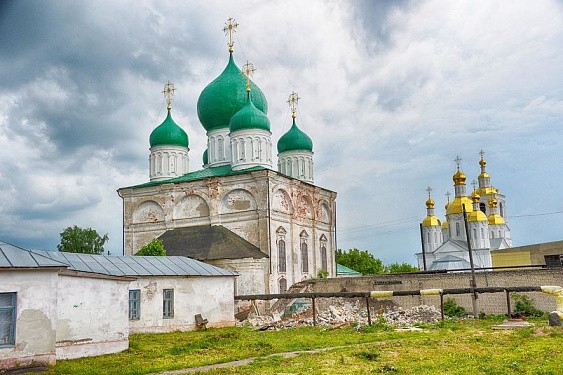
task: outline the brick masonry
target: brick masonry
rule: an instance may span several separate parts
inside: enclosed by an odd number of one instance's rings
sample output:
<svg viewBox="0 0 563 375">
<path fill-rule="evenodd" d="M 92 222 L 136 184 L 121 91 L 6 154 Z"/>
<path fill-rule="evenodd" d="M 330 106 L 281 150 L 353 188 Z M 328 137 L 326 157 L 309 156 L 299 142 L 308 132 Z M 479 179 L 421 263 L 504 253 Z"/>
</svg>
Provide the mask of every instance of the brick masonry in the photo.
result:
<svg viewBox="0 0 563 375">
<path fill-rule="evenodd" d="M 442 289 L 461 288 L 466 288 L 470 286 L 471 272 L 458 272 L 443 274 L 398 274 L 340 278 L 320 279 L 315 279 L 304 281 L 308 292 L 344 292 L 383 290 L 402 291 L 438 288 Z M 563 286 L 563 269 L 540 269 L 536 270 L 513 270 L 486 272 L 476 272 L 477 287 L 509 287 L 554 285 Z M 372 301 L 377 305 L 386 306 L 393 305 L 408 308 L 422 304 L 440 307 L 440 296 L 405 296 L 380 299 Z M 506 293 L 488 293 L 478 295 L 478 310 L 487 314 L 501 314 L 507 312 L 506 299 Z M 556 305 L 554 296 L 538 292 L 522 293 L 531 297 L 535 302 L 535 307 L 546 312 L 555 310 Z M 469 294 L 445 296 L 445 300 L 451 297 L 468 311 L 472 311 L 471 298 Z M 514 301 L 511 301 L 512 306 L 514 310 Z"/>
</svg>

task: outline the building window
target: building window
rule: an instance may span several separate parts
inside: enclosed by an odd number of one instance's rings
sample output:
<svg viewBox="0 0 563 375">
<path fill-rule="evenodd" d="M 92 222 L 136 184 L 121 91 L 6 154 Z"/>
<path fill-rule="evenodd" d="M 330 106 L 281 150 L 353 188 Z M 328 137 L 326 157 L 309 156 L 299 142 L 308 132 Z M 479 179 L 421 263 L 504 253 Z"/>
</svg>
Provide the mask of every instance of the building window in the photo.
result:
<svg viewBox="0 0 563 375">
<path fill-rule="evenodd" d="M 491 238 L 494 239 L 495 237 L 494 238 L 494 233 L 495 232 L 491 231 Z"/>
<path fill-rule="evenodd" d="M 486 204 L 481 202 L 479 205 L 480 209 L 480 211 L 481 211 L 486 214 Z"/>
<path fill-rule="evenodd" d="M 16 312 L 16 292 L 12 293 L 0 293 L 0 347 L 15 346 L 15 334 Z"/>
<path fill-rule="evenodd" d="M 459 222 L 456 222 L 456 236 L 460 236 L 460 226 Z"/>
<path fill-rule="evenodd" d="M 140 290 L 130 290 L 129 293 L 129 319 L 132 320 L 136 320 L 140 319 Z"/>
<path fill-rule="evenodd" d="M 481 234 L 481 239 L 484 239 L 484 229 L 482 228 L 480 228 Z"/>
<path fill-rule="evenodd" d="M 473 234 L 474 240 L 477 240 L 477 235 L 476 228 L 473 228 Z"/>
<path fill-rule="evenodd" d="M 321 268 L 326 271 L 328 271 L 327 257 L 327 253 L 326 246 L 322 245 L 321 248 Z"/>
<path fill-rule="evenodd" d="M 164 289 L 163 292 L 163 317 L 166 318 L 173 318 L 174 316 L 174 290 L 172 289 Z"/>
<path fill-rule="evenodd" d="M 278 271 L 281 272 L 286 272 L 286 254 L 285 241 L 280 239 L 278 242 Z"/>
<path fill-rule="evenodd" d="M 287 282 L 285 278 L 281 278 L 279 281 L 279 293 L 286 293 L 287 291 Z"/>
<path fill-rule="evenodd" d="M 307 273 L 309 271 L 308 268 L 308 246 L 306 242 L 302 242 L 301 245 L 301 253 L 302 267 L 302 271 L 303 273 Z"/>
</svg>

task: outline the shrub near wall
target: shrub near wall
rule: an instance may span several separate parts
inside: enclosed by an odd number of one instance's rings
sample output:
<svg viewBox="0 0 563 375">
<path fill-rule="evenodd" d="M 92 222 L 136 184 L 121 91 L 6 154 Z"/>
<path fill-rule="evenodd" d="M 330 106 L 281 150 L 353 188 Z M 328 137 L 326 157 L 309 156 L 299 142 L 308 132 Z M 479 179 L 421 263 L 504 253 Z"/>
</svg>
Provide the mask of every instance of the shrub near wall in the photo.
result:
<svg viewBox="0 0 563 375">
<path fill-rule="evenodd" d="M 454 273 L 426 274 L 409 273 L 342 278 L 318 279 L 308 280 L 301 283 L 308 285 L 308 292 L 330 292 L 353 291 L 363 292 L 375 290 L 383 290 L 400 291 L 439 288 L 443 289 L 462 288 L 468 288 L 471 276 L 470 272 L 458 272 Z M 563 286 L 563 269 L 541 269 L 539 270 L 516 270 L 481 272 L 476 273 L 477 287 L 509 287 L 555 285 Z M 503 314 L 507 312 L 506 305 L 506 295 L 502 293 L 487 293 L 479 295 L 478 302 L 479 311 L 488 314 Z M 422 304 L 440 306 L 440 296 L 405 296 L 379 300 L 382 305 L 395 305 L 408 308 Z M 520 293 L 528 296 L 534 300 L 536 308 L 546 312 L 553 311 L 556 307 L 554 297 L 540 292 L 533 292 L 529 293 Z M 468 311 L 472 311 L 471 298 L 470 294 L 455 295 L 456 302 Z M 514 309 L 514 302 L 511 303 Z"/>
</svg>

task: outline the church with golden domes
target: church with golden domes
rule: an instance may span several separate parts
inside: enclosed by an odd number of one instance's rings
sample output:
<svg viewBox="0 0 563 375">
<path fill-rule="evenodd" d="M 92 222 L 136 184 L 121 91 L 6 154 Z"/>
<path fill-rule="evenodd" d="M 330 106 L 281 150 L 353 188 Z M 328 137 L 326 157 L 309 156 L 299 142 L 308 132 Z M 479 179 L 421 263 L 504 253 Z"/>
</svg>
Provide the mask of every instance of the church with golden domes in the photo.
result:
<svg viewBox="0 0 563 375">
<path fill-rule="evenodd" d="M 510 230 L 506 222 L 505 197 L 499 190 L 491 185 L 491 179 L 486 170 L 486 163 L 483 150 L 480 152 L 481 158 L 479 162 L 481 172 L 478 177 L 478 185 L 474 182 L 473 191 L 468 195 L 466 191 L 466 176 L 461 169 L 459 155 L 456 159 L 457 169 L 453 177 L 455 195 L 452 201 L 448 192 L 448 201 L 445 206 L 445 219 L 442 223 L 434 211 L 435 203 L 431 196 L 431 189 L 427 188 L 428 198 L 426 202 L 427 214 L 421 224 L 421 239 L 423 251 L 416 254 L 419 268 L 423 270 L 443 270 L 470 269 L 470 263 L 468 245 L 472 249 L 474 268 L 484 268 L 492 266 L 491 257 L 491 250 L 505 249 L 512 246 Z"/>
<path fill-rule="evenodd" d="M 155 238 L 161 239 L 168 255 L 182 255 L 238 272 L 235 294 L 284 293 L 292 284 L 316 276 L 320 273 L 336 276 L 335 253 L 335 208 L 336 192 L 314 185 L 313 143 L 310 137 L 298 127 L 296 119 L 299 96 L 293 92 L 288 99 L 292 115 L 292 126 L 277 141 L 278 170 L 274 170 L 272 134 L 283 130 L 268 118 L 268 105 L 265 95 L 251 78 L 254 67 L 247 62 L 241 70 L 235 62 L 233 34 L 238 24 L 229 18 L 224 30 L 229 37 L 229 53 L 226 66 L 220 75 L 203 89 L 197 103 L 197 116 L 207 135 L 207 148 L 203 155 L 203 169 L 190 169 L 189 136 L 173 119 L 170 111 L 175 87 L 169 81 L 163 92 L 166 97 L 168 113 L 165 119 L 150 135 L 149 182 L 119 189 L 118 193 L 123 200 L 124 254 L 131 255 Z"/>
</svg>

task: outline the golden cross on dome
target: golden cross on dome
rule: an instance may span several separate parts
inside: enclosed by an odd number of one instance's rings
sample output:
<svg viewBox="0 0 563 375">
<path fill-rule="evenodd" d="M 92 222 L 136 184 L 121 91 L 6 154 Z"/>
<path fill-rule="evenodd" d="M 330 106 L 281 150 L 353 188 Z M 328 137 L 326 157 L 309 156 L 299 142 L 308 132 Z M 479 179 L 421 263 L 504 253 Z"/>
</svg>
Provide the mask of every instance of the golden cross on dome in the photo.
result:
<svg viewBox="0 0 563 375">
<path fill-rule="evenodd" d="M 473 187 L 474 192 L 476 190 L 477 182 L 476 180 L 472 180 L 472 183 L 471 183 Z"/>
<path fill-rule="evenodd" d="M 173 83 L 169 81 L 167 82 L 169 83 L 165 84 L 164 89 L 162 92 L 166 98 L 167 105 L 167 109 L 170 110 L 171 108 L 172 96 L 173 96 L 176 89 L 175 88 Z"/>
<path fill-rule="evenodd" d="M 448 203 L 449 203 L 451 194 L 448 190 L 445 194 L 445 195 L 447 198 Z"/>
<path fill-rule="evenodd" d="M 253 64 L 247 61 L 243 66 L 244 69 L 243 69 L 241 73 L 246 76 L 247 80 L 246 88 L 247 92 L 250 92 L 251 88 L 250 83 L 250 78 L 256 70 L 253 65 Z"/>
<path fill-rule="evenodd" d="M 228 42 L 229 49 L 230 54 L 234 51 L 233 47 L 234 43 L 233 39 L 233 35 L 236 31 L 236 29 L 238 26 L 234 18 L 230 17 L 225 24 L 223 30 L 225 34 L 229 33 L 229 44 Z"/>
<path fill-rule="evenodd" d="M 432 189 L 429 185 L 426 190 L 428 194 L 429 199 L 431 196 Z"/>
<path fill-rule="evenodd" d="M 462 159 L 461 158 L 458 154 L 454 160 L 455 161 L 457 165 L 457 169 L 460 170 L 460 164 Z"/>
<path fill-rule="evenodd" d="M 300 98 L 297 93 L 293 92 L 289 95 L 289 99 L 287 101 L 291 109 L 292 113 L 292 118 L 295 119 L 296 117 L 296 109 Z"/>
<path fill-rule="evenodd" d="M 480 154 L 482 161 L 484 158 L 484 154 L 486 153 L 482 150 L 480 150 L 479 154 Z"/>
</svg>

